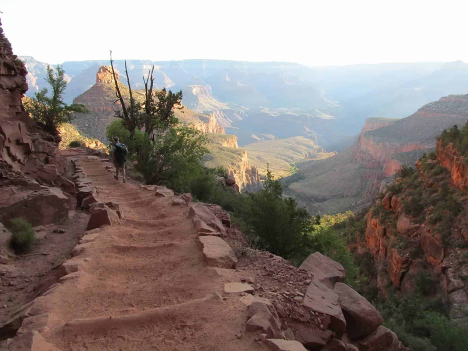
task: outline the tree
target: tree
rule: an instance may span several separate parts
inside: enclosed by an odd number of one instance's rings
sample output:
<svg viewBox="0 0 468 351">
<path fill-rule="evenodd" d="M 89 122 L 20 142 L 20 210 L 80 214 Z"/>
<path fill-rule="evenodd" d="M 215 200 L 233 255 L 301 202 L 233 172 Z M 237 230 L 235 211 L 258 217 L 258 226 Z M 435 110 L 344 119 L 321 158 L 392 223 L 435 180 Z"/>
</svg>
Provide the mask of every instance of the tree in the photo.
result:
<svg viewBox="0 0 468 351">
<path fill-rule="evenodd" d="M 257 193 L 253 194 L 249 194 L 250 200 L 250 208 L 249 215 L 244 220 L 257 238 L 258 245 L 273 253 L 281 256 L 287 259 L 292 259 L 303 255 L 305 251 L 310 252 L 308 248 L 309 244 L 309 234 L 312 229 L 312 221 L 306 209 L 298 207 L 297 201 L 292 198 L 283 198 L 283 192 L 281 184 L 279 180 L 275 180 L 269 169 L 267 172 L 267 179 L 264 184 L 264 189 Z"/>
<path fill-rule="evenodd" d="M 53 69 L 49 66 L 47 68 L 47 76 L 46 80 L 50 85 L 52 89 L 52 93 L 50 97 L 48 94 L 48 89 L 44 88 L 35 94 L 35 97 L 30 99 L 25 105 L 26 111 L 31 115 L 33 119 L 44 124 L 47 131 L 53 134 L 57 134 L 57 127 L 64 123 L 69 122 L 74 118 L 74 113 L 86 113 L 88 112 L 83 104 L 75 104 L 67 105 L 63 100 L 63 95 L 66 89 L 67 83 L 64 77 L 65 72 L 59 64 L 56 69 L 57 73 L 55 74 Z"/>
<path fill-rule="evenodd" d="M 116 117 L 123 119 L 123 124 L 131 134 L 129 135 L 133 138 L 136 129 L 144 128 L 145 133 L 152 138 L 155 128 L 161 132 L 178 124 L 178 120 L 174 117 L 174 108 L 182 109 L 181 100 L 182 102 L 182 91 L 175 93 L 168 91 L 164 88 L 158 91 L 154 91 L 154 77 L 153 79 L 154 66 L 148 72 L 147 78 L 142 77 L 145 85 L 145 99 L 143 103 L 138 102 L 134 97 L 129 77 L 127 65 L 125 60 L 125 72 L 128 86 L 129 96 L 129 102 L 127 103 L 122 93 L 121 87 L 119 86 L 114 67 L 111 53 L 110 61 L 116 89 L 116 96 L 122 107 L 122 111 L 116 111 Z"/>
</svg>

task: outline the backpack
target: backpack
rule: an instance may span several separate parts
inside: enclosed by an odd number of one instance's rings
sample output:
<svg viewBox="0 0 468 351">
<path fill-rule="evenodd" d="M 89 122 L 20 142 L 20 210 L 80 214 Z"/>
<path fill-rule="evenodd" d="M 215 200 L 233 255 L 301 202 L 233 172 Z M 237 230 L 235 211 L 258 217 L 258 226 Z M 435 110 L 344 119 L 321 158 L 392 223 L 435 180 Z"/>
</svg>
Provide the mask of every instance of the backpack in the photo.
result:
<svg viewBox="0 0 468 351">
<path fill-rule="evenodd" d="M 114 155 L 115 159 L 115 162 L 119 164 L 123 164 L 126 162 L 127 152 L 127 148 L 124 144 L 120 143 L 118 143 L 114 145 L 115 147 Z"/>
</svg>

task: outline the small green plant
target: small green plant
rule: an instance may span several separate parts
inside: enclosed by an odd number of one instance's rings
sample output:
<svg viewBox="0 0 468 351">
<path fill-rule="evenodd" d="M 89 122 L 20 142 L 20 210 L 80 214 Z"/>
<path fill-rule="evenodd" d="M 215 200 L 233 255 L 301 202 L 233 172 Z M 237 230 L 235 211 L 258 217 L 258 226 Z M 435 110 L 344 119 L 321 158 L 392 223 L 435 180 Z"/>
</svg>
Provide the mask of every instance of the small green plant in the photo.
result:
<svg viewBox="0 0 468 351">
<path fill-rule="evenodd" d="M 23 254 L 31 251 L 32 247 L 36 241 L 36 237 L 35 232 L 31 224 L 25 220 L 20 218 L 15 218 L 10 221 L 8 228 L 12 232 L 12 236 L 10 242 L 12 249 L 18 254 Z"/>
<path fill-rule="evenodd" d="M 83 142 L 82 142 L 78 140 L 74 140 L 69 143 L 69 147 L 71 148 L 82 147 L 84 146 Z"/>
</svg>

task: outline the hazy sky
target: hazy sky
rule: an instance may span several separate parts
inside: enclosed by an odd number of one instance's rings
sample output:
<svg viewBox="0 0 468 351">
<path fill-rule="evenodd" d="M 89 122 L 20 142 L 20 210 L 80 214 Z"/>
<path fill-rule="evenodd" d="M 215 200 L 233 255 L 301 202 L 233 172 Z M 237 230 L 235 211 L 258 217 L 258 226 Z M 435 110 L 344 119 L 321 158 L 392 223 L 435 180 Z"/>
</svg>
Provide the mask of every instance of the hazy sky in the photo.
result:
<svg viewBox="0 0 468 351">
<path fill-rule="evenodd" d="M 198 59 L 223 59 L 253 61 L 287 61 L 311 65 L 338 65 L 364 63 L 468 60 L 468 26 L 466 17 L 468 1 L 398 0 L 345 0 L 297 1 L 229 0 L 130 0 L 126 1 L 88 0 L 0 0 L 0 8 L 4 31 L 17 55 L 28 55 L 48 63 L 57 63 L 74 60 L 107 59 L 109 50 L 113 50 L 115 58 L 163 60 Z"/>
</svg>

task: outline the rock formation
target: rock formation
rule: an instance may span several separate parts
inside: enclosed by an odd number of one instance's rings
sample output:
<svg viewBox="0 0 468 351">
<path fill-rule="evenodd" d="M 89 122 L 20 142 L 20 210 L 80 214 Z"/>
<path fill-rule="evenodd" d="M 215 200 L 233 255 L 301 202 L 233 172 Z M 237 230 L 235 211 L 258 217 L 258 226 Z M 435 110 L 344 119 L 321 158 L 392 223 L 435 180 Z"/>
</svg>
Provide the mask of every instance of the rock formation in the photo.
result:
<svg viewBox="0 0 468 351">
<path fill-rule="evenodd" d="M 466 206 L 466 188 L 463 183 L 466 176 L 464 157 L 459 155 L 453 144 L 443 147 L 439 139 L 436 150 L 436 157 L 432 158 L 425 157 L 416 162 L 416 171 L 413 185 L 407 186 L 409 178 L 398 178 L 373 209 L 366 216 L 365 238 L 358 244 L 363 245 L 372 255 L 376 263 L 378 288 L 382 294 L 386 296 L 390 283 L 404 294 L 414 292 L 421 277 L 430 283 L 425 294 L 435 297 L 441 297 L 449 314 L 453 319 L 466 318 L 468 315 L 464 308 L 468 303 L 468 296 L 466 292 L 466 280 L 468 269 L 466 262 L 468 238 L 466 227 L 466 213 L 456 208 Z M 415 209 L 413 198 L 417 198 L 417 204 Z"/>
<path fill-rule="evenodd" d="M 63 176 L 64 165 L 58 151 L 58 143 L 61 139 L 58 133 L 54 135 L 45 132 L 40 124 L 34 122 L 25 111 L 22 102 L 22 98 L 27 89 L 26 78 L 27 72 L 22 62 L 14 55 L 10 44 L 3 34 L 3 30 L 0 26 L 0 167 L 1 171 L 0 182 L 1 189 L 0 210 L 0 221 L 5 223 L 15 216 L 20 216 L 36 225 L 47 224 L 67 218 L 70 200 L 62 191 L 74 194 L 74 186 L 72 182 Z"/>
</svg>

